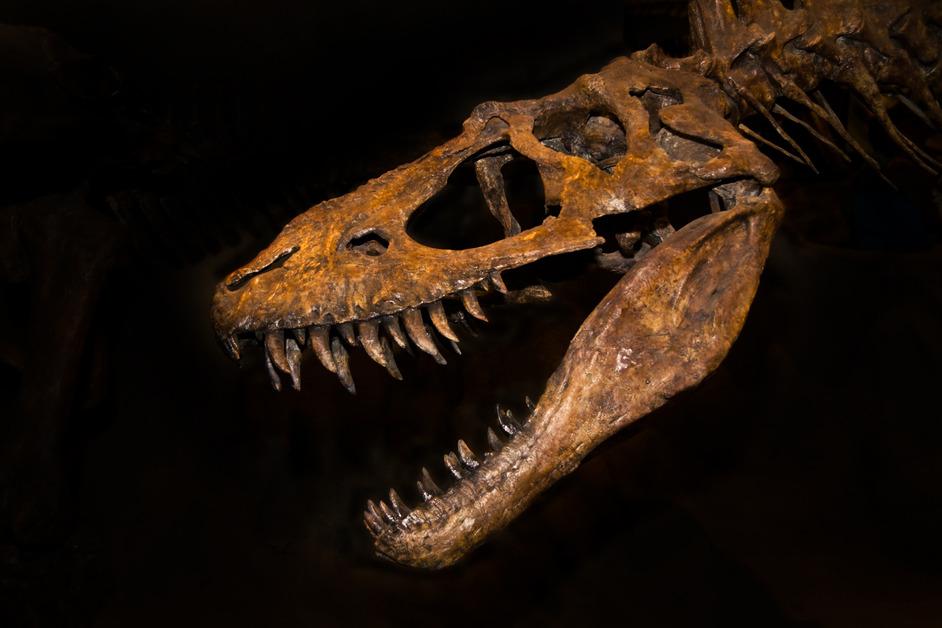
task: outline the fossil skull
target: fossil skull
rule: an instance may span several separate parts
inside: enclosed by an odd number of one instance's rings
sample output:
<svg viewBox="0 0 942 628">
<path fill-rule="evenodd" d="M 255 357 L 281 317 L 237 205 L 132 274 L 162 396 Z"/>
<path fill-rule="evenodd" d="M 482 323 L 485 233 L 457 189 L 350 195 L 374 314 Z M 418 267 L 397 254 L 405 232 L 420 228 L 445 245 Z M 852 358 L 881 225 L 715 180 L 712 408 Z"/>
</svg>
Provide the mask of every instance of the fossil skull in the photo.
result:
<svg viewBox="0 0 942 628">
<path fill-rule="evenodd" d="M 270 372 L 279 387 L 281 370 L 299 387 L 301 354 L 308 341 L 321 362 L 353 392 L 345 345 L 361 344 L 370 356 L 398 377 L 392 347 L 413 344 L 444 361 L 427 321 L 446 339 L 456 339 L 442 302 L 460 300 L 471 316 L 484 317 L 476 298 L 483 286 L 503 289 L 500 273 L 551 256 L 599 247 L 611 235 L 621 244 L 624 276 L 583 325 L 524 426 L 501 416 L 508 442 L 488 433 L 493 451 L 478 457 L 462 442 L 444 461 L 459 481 L 443 493 L 425 472 L 417 485 L 425 501 L 411 512 L 393 490 L 389 503 L 371 504 L 364 516 L 379 554 L 406 564 L 433 568 L 451 564 L 519 513 L 540 492 L 571 469 L 599 442 L 683 389 L 696 384 L 719 363 L 740 330 L 782 210 L 770 187 L 777 175 L 776 167 L 734 128 L 734 106 L 716 84 L 689 70 L 654 66 L 642 54 L 619 59 L 547 98 L 479 105 L 465 122 L 463 132 L 410 164 L 392 170 L 344 196 L 322 202 L 291 221 L 268 248 L 226 278 L 216 291 L 213 312 L 216 331 L 230 352 L 238 356 L 241 338 L 263 337 Z M 488 207 L 503 229 L 503 239 L 464 251 L 426 246 L 411 237 L 406 227 L 414 212 L 443 189 L 454 170 L 472 164 Z M 709 190 L 710 202 L 692 222 L 662 229 L 649 252 L 638 250 L 638 234 L 600 232 L 598 218 L 646 210 L 697 188 Z M 540 224 L 522 230 L 508 205 L 501 168 L 512 159 L 530 160 L 538 169 L 547 206 L 559 207 Z"/>
</svg>

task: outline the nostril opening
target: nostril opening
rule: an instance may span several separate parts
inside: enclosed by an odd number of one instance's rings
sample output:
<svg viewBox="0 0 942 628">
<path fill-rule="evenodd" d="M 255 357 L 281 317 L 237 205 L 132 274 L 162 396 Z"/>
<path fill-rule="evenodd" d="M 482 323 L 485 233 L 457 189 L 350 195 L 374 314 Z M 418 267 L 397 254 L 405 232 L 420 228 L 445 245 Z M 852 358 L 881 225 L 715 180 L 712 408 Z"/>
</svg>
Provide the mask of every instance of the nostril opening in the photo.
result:
<svg viewBox="0 0 942 628">
<path fill-rule="evenodd" d="M 382 255 L 388 248 L 390 241 L 375 231 L 369 231 L 350 240 L 345 247 L 349 250 L 354 251 L 368 256 L 375 257 Z"/>
<path fill-rule="evenodd" d="M 295 245 L 280 254 L 269 263 L 259 268 L 247 268 L 240 272 L 237 272 L 230 281 L 226 284 L 226 288 L 231 291 L 236 291 L 247 283 L 249 279 L 255 276 L 282 266 L 293 254 L 299 250 L 299 246 Z"/>
</svg>

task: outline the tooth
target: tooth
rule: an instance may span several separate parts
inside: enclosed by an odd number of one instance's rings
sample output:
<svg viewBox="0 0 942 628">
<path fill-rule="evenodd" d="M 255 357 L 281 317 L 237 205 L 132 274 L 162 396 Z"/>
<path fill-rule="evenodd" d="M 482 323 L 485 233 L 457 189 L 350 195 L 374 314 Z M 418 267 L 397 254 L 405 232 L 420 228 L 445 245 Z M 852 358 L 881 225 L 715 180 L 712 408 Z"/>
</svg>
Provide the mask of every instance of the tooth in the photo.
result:
<svg viewBox="0 0 942 628">
<path fill-rule="evenodd" d="M 433 357 L 435 361 L 442 365 L 446 364 L 446 360 L 441 354 L 434 341 L 429 334 L 424 322 L 420 311 L 416 309 L 410 309 L 402 312 L 402 318 L 409 336 L 420 349 Z"/>
<path fill-rule="evenodd" d="M 338 331 L 346 343 L 352 347 L 357 345 L 357 341 L 352 324 L 348 322 L 336 326 Z"/>
<path fill-rule="evenodd" d="M 462 292 L 461 295 L 461 299 L 464 307 L 471 315 L 479 320 L 486 322 L 489 321 L 487 317 L 476 297 L 473 291 L 469 289 Z"/>
<path fill-rule="evenodd" d="M 338 338 L 333 338 L 331 342 L 331 350 L 334 363 L 336 366 L 336 373 L 342 384 L 351 394 L 356 394 L 356 388 L 349 367 L 349 357 L 347 352 L 343 345 Z"/>
<path fill-rule="evenodd" d="M 266 353 L 270 356 L 271 360 L 280 370 L 286 374 L 290 372 L 290 368 L 286 358 L 285 349 L 285 336 L 283 330 L 279 329 L 265 333 L 265 345 Z"/>
<path fill-rule="evenodd" d="M 389 497 L 392 507 L 399 519 L 401 519 L 410 513 L 411 509 L 402 501 L 395 489 L 390 489 L 389 493 Z"/>
<path fill-rule="evenodd" d="M 489 275 L 490 282 L 500 293 L 505 294 L 508 292 L 508 289 L 504 282 L 500 271 L 492 271 Z"/>
<path fill-rule="evenodd" d="M 394 315 L 383 317 L 382 322 L 388 334 L 400 348 L 411 352 L 411 348 L 405 334 L 400 326 L 398 318 Z"/>
<path fill-rule="evenodd" d="M 494 452 L 499 451 L 503 444 L 498 437 L 491 427 L 487 427 L 487 440 L 489 445 Z"/>
<path fill-rule="evenodd" d="M 535 406 L 532 400 L 529 396 L 525 396 L 525 402 L 526 406 L 531 413 L 535 410 Z"/>
<path fill-rule="evenodd" d="M 473 470 L 481 464 L 474 453 L 462 439 L 459 439 L 457 445 L 458 455 L 462 463 L 466 467 Z"/>
<path fill-rule="evenodd" d="M 304 327 L 292 329 L 292 332 L 297 341 L 298 346 L 301 348 L 305 347 L 306 337 L 307 337 L 306 330 Z"/>
<path fill-rule="evenodd" d="M 426 306 L 433 324 L 439 333 L 446 338 L 456 343 L 459 341 L 459 338 L 455 333 L 450 326 L 443 305 L 441 301 L 436 301 Z"/>
<path fill-rule="evenodd" d="M 423 493 L 427 493 L 432 496 L 436 496 L 441 495 L 442 491 L 431 476 L 426 467 L 422 467 L 421 471 L 421 475 L 419 483 L 422 489 Z"/>
<path fill-rule="evenodd" d="M 416 486 L 424 502 L 426 502 L 432 499 L 433 495 L 432 493 L 428 492 L 424 486 L 421 481 L 416 481 Z"/>
<path fill-rule="evenodd" d="M 500 426 L 504 432 L 511 436 L 515 435 L 518 431 L 518 427 L 510 410 L 502 410 L 499 404 L 497 406 L 497 415 Z"/>
<path fill-rule="evenodd" d="M 457 355 L 462 355 L 462 352 L 457 342 L 453 341 L 449 341 L 452 348 Z"/>
<path fill-rule="evenodd" d="M 458 458 L 452 451 L 443 456 L 444 463 L 448 469 L 456 479 L 461 480 L 463 476 Z"/>
<path fill-rule="evenodd" d="M 239 361 L 240 357 L 240 348 L 235 334 L 227 335 L 223 342 L 225 349 L 232 359 Z"/>
<path fill-rule="evenodd" d="M 280 392 L 282 386 L 280 376 L 273 365 L 270 356 L 266 350 L 265 357 L 266 366 L 269 374 L 272 386 L 275 390 Z"/>
<path fill-rule="evenodd" d="M 368 512 L 374 516 L 378 520 L 382 522 L 383 516 L 379 509 L 374 502 L 370 499 L 367 504 Z"/>
<path fill-rule="evenodd" d="M 300 390 L 301 386 L 300 379 L 300 364 L 301 350 L 295 338 L 290 338 L 286 340 L 286 358 L 289 368 L 289 373 L 292 381 L 292 385 L 295 390 Z"/>
<path fill-rule="evenodd" d="M 379 337 L 379 322 L 375 320 L 361 322 L 358 325 L 358 331 L 361 343 L 364 349 L 371 359 L 387 369 L 391 376 L 398 380 L 403 379 L 394 359 L 393 354 L 386 339 Z"/>
<path fill-rule="evenodd" d="M 397 523 L 399 520 L 399 518 L 386 503 L 387 502 L 381 500 L 379 504 L 380 509 L 385 519 L 390 523 Z"/>
<path fill-rule="evenodd" d="M 334 361 L 330 347 L 329 328 L 325 327 L 317 327 L 311 326 L 310 331 L 311 345 L 318 359 L 327 370 L 333 373 L 337 373 L 337 368 Z"/>
<path fill-rule="evenodd" d="M 373 536 L 377 536 L 385 530 L 385 527 L 380 519 L 378 518 L 372 513 L 368 511 L 364 511 L 364 522 L 368 530 Z"/>
</svg>

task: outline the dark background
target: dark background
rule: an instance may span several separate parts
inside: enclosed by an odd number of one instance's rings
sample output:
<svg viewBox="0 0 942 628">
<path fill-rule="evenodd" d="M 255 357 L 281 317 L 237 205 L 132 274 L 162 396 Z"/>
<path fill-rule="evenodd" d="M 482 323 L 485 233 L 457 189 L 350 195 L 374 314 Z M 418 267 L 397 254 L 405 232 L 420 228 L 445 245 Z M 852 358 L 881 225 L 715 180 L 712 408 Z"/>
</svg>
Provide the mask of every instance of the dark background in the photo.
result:
<svg viewBox="0 0 942 628">
<path fill-rule="evenodd" d="M 525 306 L 491 304 L 492 322 L 442 369 L 426 358 L 400 359 L 406 382 L 394 382 L 356 350 L 351 361 L 360 394 L 353 398 L 306 355 L 302 392 L 273 393 L 255 350 L 236 366 L 216 346 L 207 316 L 213 284 L 264 245 L 292 215 L 419 154 L 456 132 L 469 109 L 482 100 L 541 96 L 622 53 L 656 42 L 682 52 L 686 26 L 684 3 L 592 1 L 563 3 L 187 2 L 6 2 L 0 3 L 0 23 L 46 29 L 0 28 L 2 261 L 0 401 L 3 495 L 0 528 L 0 623 L 5 626 L 229 626 L 619 623 L 637 626 L 938 626 L 942 620 L 942 432 L 938 400 L 942 358 L 939 206 L 933 181 L 896 154 L 852 100 L 837 94 L 835 105 L 869 141 L 900 191 L 890 189 L 860 164 L 839 165 L 817 150 L 821 177 L 788 168 L 778 189 L 790 208 L 747 324 L 727 360 L 709 379 L 601 448 L 510 527 L 454 569 L 428 575 L 375 561 L 359 516 L 365 500 L 394 486 L 407 497 L 421 464 L 443 479 L 439 456 L 460 436 L 479 446 L 498 401 L 520 411 L 524 395 L 537 396 L 572 334 L 614 279 L 606 274 L 557 273 L 543 278 L 558 296 L 551 303 Z M 914 134 L 937 152 L 940 138 L 921 129 Z"/>
</svg>

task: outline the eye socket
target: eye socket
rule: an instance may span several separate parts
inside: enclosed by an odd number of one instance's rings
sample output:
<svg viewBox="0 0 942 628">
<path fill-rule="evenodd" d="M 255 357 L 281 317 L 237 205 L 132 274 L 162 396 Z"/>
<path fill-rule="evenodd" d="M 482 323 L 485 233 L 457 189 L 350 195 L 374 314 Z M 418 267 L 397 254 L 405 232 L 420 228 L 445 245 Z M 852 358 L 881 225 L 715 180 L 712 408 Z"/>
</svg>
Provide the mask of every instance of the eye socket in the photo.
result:
<svg viewBox="0 0 942 628">
<path fill-rule="evenodd" d="M 369 231 L 351 239 L 346 245 L 346 249 L 365 255 L 373 257 L 381 256 L 388 248 L 390 241 L 375 231 Z"/>
</svg>

